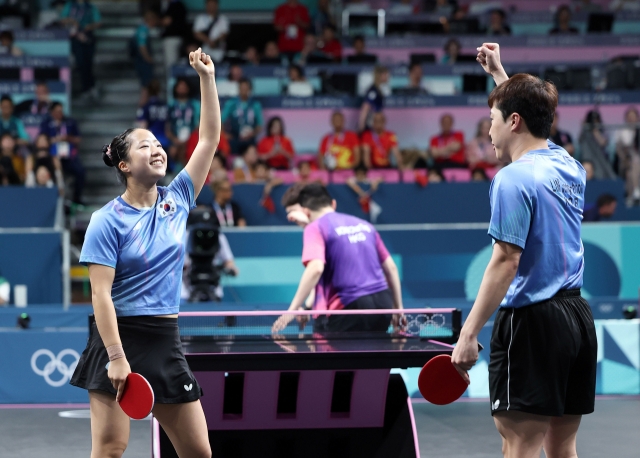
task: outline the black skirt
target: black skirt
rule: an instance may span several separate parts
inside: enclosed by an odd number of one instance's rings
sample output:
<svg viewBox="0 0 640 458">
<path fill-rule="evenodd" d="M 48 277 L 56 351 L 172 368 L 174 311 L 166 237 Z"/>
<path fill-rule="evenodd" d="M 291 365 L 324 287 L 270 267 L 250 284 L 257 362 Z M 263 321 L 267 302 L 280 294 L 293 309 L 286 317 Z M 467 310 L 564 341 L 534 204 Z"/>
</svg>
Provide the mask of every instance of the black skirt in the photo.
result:
<svg viewBox="0 0 640 458">
<path fill-rule="evenodd" d="M 150 316 L 135 316 L 117 318 L 119 333 L 125 354 L 132 371 L 139 373 L 147 379 L 154 391 L 155 403 L 170 404 L 191 402 L 199 399 L 202 395 L 202 390 L 186 362 L 180 339 L 177 318 L 165 318 Z M 90 332 L 87 347 L 83 352 L 70 382 L 71 385 L 90 390 L 106 391 L 115 395 L 116 391 L 108 378 L 108 354 L 94 321 L 90 327 Z"/>
</svg>

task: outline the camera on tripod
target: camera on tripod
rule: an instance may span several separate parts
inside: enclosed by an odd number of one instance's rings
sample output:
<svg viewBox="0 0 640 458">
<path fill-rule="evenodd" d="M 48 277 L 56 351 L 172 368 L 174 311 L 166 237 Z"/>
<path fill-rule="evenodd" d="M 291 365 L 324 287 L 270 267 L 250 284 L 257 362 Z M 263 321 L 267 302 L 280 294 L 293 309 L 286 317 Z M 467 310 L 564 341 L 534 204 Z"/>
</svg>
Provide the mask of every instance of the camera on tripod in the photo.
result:
<svg viewBox="0 0 640 458">
<path fill-rule="evenodd" d="M 216 290 L 219 285 L 223 267 L 216 265 L 214 261 L 220 250 L 220 227 L 213 210 L 205 208 L 197 208 L 190 212 L 187 222 L 187 228 L 189 232 L 186 249 L 191 261 L 187 277 L 189 281 L 189 302 L 196 302 L 216 301 L 220 300 L 216 294 Z"/>
</svg>

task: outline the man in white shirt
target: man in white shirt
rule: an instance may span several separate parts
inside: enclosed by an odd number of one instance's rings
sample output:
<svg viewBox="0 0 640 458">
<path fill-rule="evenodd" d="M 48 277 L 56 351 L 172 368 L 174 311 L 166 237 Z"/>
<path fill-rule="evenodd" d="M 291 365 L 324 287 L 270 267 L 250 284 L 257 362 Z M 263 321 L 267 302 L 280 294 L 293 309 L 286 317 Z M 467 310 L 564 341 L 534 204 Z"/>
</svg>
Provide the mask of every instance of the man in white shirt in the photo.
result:
<svg viewBox="0 0 640 458">
<path fill-rule="evenodd" d="M 202 43 L 202 51 L 211 56 L 215 62 L 220 62 L 224 56 L 226 45 L 225 41 L 229 31 L 229 20 L 225 15 L 219 14 L 219 0 L 207 0 L 205 9 L 206 13 L 201 14 L 196 17 L 193 28 L 194 37 Z"/>
</svg>

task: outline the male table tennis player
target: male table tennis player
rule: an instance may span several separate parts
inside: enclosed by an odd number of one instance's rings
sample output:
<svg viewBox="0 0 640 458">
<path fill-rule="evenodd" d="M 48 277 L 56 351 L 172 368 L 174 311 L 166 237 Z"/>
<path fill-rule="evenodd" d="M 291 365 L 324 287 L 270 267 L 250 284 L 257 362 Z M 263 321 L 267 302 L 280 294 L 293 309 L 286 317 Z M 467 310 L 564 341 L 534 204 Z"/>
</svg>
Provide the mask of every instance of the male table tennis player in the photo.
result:
<svg viewBox="0 0 640 458">
<path fill-rule="evenodd" d="M 335 202 L 322 184 L 308 184 L 300 190 L 298 200 L 302 213 L 310 220 L 304 229 L 302 258 L 305 268 L 298 289 L 288 310 L 294 311 L 302 308 L 305 300 L 315 287 L 315 298 L 313 308 L 317 310 L 364 309 L 403 309 L 398 269 L 372 224 L 358 218 L 335 211 Z M 386 331 L 391 323 L 387 315 L 332 315 L 319 331 L 341 332 L 358 331 Z M 295 317 L 291 315 L 283 315 L 274 323 L 273 332 L 280 332 Z M 400 318 L 396 313 L 393 318 L 395 328 Z"/>
<path fill-rule="evenodd" d="M 498 44 L 488 43 L 479 48 L 477 59 L 498 85 L 488 97 L 492 122 L 490 134 L 498 159 L 508 164 L 494 178 L 490 189 L 491 218 L 488 232 L 494 243 L 492 256 L 486 270 L 474 305 L 461 331 L 460 339 L 452 355 L 453 363 L 465 379 L 478 357 L 477 335 L 499 305 L 492 332 L 489 372 L 490 398 L 493 417 L 503 441 L 503 456 L 510 458 L 539 457 L 542 447 L 548 458 L 576 457 L 576 437 L 582 415 L 592 413 L 594 409 L 597 348 L 595 329 L 590 307 L 580 294 L 583 278 L 583 247 L 580 236 L 586 174 L 582 166 L 563 149 L 548 141 L 559 95 L 554 85 L 527 74 L 518 74 L 508 78 L 501 64 Z"/>
</svg>

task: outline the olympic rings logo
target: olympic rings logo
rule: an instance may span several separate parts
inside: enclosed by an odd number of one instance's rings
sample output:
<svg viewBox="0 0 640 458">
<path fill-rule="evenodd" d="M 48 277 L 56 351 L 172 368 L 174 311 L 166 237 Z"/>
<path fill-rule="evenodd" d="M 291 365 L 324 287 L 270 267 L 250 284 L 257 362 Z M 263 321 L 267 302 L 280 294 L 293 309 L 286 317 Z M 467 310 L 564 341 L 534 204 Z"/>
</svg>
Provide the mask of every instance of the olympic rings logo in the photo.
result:
<svg viewBox="0 0 640 458">
<path fill-rule="evenodd" d="M 447 321 L 445 315 L 438 313 L 432 314 L 425 314 L 409 315 L 406 332 L 413 336 L 420 336 L 424 333 L 436 332 L 439 330 L 448 330 Z"/>
<path fill-rule="evenodd" d="M 59 352 L 57 356 L 51 351 L 47 349 L 39 349 L 31 356 L 31 368 L 38 376 L 43 376 L 47 384 L 53 387 L 59 387 L 64 385 L 70 380 L 79 361 L 80 356 L 74 349 L 65 349 Z M 38 365 L 38 361 L 41 356 L 49 360 L 41 369 Z M 50 377 L 57 371 L 62 377 L 56 381 Z M 62 360 L 66 357 L 74 357 L 70 364 Z M 67 358 L 68 362 L 71 358 Z"/>
</svg>

